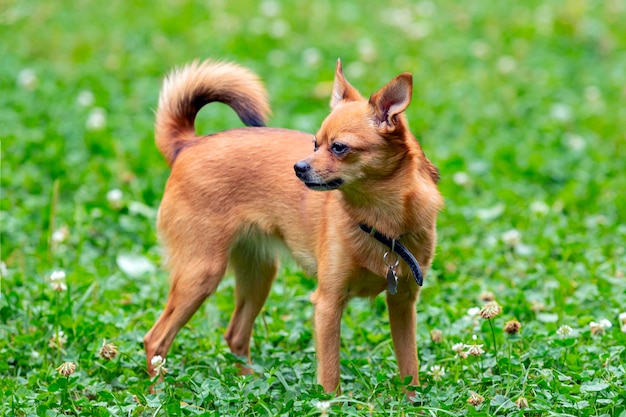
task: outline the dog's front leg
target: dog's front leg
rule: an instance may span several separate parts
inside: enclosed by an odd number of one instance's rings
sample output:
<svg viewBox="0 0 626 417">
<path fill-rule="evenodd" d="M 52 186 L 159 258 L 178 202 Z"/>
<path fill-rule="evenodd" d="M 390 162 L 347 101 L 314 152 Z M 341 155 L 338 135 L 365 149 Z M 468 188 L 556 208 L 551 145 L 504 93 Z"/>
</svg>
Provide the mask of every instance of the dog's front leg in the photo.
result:
<svg viewBox="0 0 626 417">
<path fill-rule="evenodd" d="M 314 325 L 315 331 L 316 351 L 318 363 L 318 381 L 325 391 L 329 393 L 339 390 L 340 375 L 340 329 L 342 313 L 347 301 L 345 295 L 338 291 L 335 291 L 324 288 L 320 285 L 311 298 L 314 305 Z"/>
<path fill-rule="evenodd" d="M 410 376 L 412 385 L 419 385 L 418 372 L 418 362 L 416 340 L 416 307 L 417 293 L 411 290 L 404 292 L 400 292 L 394 296 L 387 293 L 387 302 L 389 314 L 390 328 L 395 352 L 401 377 L 403 378 Z"/>
</svg>

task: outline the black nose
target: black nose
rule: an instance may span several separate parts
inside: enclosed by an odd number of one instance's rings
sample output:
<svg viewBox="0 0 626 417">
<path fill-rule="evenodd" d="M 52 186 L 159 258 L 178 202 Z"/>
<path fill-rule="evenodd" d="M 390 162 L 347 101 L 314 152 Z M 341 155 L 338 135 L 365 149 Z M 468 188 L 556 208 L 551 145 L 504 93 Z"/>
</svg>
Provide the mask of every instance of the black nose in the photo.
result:
<svg viewBox="0 0 626 417">
<path fill-rule="evenodd" d="M 305 161 L 299 161 L 294 165 L 294 169 L 297 176 L 300 176 L 305 174 L 312 169 L 309 163 Z"/>
</svg>

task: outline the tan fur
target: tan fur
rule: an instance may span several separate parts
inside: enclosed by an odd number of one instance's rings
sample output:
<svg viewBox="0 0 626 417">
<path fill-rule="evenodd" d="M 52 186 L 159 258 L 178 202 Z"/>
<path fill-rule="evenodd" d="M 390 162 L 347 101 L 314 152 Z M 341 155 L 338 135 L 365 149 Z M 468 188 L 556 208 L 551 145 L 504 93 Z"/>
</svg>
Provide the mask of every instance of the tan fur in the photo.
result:
<svg viewBox="0 0 626 417">
<path fill-rule="evenodd" d="M 225 338 L 233 353 L 249 357 L 249 344 L 254 321 L 265 301 L 278 268 L 277 242 L 283 242 L 306 272 L 318 277 L 318 286 L 312 296 L 319 382 L 328 393 L 339 388 L 340 321 L 343 310 L 351 297 L 373 297 L 386 289 L 384 254 L 388 249 L 357 227 L 362 222 L 403 243 L 417 258 L 425 274 L 430 266 L 436 242 L 435 218 L 443 203 L 436 186 L 437 172 L 407 127 L 404 111 L 411 99 L 411 75 L 401 74 L 366 101 L 345 79 L 338 62 L 331 102 L 332 111 L 316 135 L 283 129 L 256 127 L 234 129 L 199 138 L 194 131 L 194 117 L 202 106 L 215 100 L 229 104 L 248 125 L 261 125 L 269 111 L 264 90 L 254 74 L 234 64 L 208 62 L 193 64 L 171 74 L 164 83 L 157 113 L 156 144 L 172 167 L 159 212 L 158 228 L 168 252 L 172 286 L 164 312 L 144 339 L 149 371 L 155 373 L 149 360 L 156 355 L 165 356 L 177 332 L 216 289 L 230 263 L 236 277 L 236 304 Z M 411 376 L 413 384 L 419 383 L 416 341 L 416 302 L 419 290 L 405 263 L 399 264 L 398 295 L 387 295 L 391 332 L 401 377 Z M 336 154 L 337 141 L 350 148 L 344 155 Z"/>
</svg>

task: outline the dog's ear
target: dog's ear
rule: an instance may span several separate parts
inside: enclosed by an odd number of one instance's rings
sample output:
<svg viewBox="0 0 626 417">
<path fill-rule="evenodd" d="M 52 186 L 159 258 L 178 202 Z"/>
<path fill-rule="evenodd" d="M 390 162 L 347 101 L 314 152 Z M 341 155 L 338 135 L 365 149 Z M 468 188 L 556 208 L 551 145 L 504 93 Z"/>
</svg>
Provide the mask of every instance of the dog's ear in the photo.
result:
<svg viewBox="0 0 626 417">
<path fill-rule="evenodd" d="M 362 99 L 361 95 L 355 88 L 350 85 L 343 75 L 343 71 L 340 59 L 338 59 L 337 64 L 333 88 L 330 104 L 331 109 L 335 107 L 339 103 L 343 101 L 354 101 Z"/>
<path fill-rule="evenodd" d="M 398 122 L 397 116 L 407 108 L 411 100 L 412 94 L 412 75 L 409 73 L 403 73 L 392 80 L 383 87 L 376 93 L 370 97 L 369 103 L 373 108 L 375 112 L 375 121 L 380 128 L 391 131 L 394 130 Z"/>
</svg>

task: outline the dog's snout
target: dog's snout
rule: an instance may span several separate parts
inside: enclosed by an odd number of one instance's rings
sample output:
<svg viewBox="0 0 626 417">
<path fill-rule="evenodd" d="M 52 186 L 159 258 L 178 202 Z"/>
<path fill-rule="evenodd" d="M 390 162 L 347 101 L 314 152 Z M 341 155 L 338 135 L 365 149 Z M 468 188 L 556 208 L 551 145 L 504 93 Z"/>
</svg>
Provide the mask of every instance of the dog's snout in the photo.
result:
<svg viewBox="0 0 626 417">
<path fill-rule="evenodd" d="M 309 163 L 303 160 L 298 162 L 294 165 L 294 168 L 296 175 L 300 177 L 300 176 L 305 174 L 311 170 L 311 167 Z"/>
</svg>

